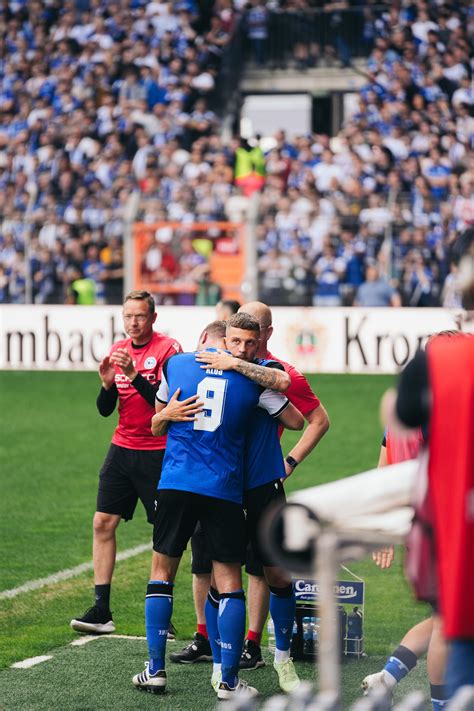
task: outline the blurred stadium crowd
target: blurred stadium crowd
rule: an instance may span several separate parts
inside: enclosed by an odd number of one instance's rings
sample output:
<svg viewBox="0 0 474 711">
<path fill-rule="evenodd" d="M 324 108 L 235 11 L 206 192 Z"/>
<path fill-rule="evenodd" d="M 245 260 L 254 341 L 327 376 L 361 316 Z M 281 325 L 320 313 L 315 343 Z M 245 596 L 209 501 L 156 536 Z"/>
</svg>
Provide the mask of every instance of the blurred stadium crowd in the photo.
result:
<svg viewBox="0 0 474 711">
<path fill-rule="evenodd" d="M 317 34 L 308 34 L 307 26 L 317 26 L 319 14 L 301 0 L 280 3 L 180 0 L 14 0 L 0 3 L 0 303 L 25 303 L 26 258 L 31 265 L 34 303 L 63 303 L 74 299 L 69 286 L 84 277 L 94 282 L 96 303 L 121 303 L 123 278 L 123 236 L 129 198 L 135 190 L 141 192 L 139 218 L 146 222 L 169 221 L 184 223 L 244 219 L 252 189 L 261 190 L 260 218 L 257 228 L 260 299 L 271 305 L 461 305 L 451 246 L 457 234 L 474 225 L 472 41 L 474 34 L 474 13 L 468 2 L 395 2 L 380 4 L 378 14 L 371 15 L 371 4 L 343 1 L 325 7 L 332 18 L 357 10 L 367 52 L 366 82 L 354 111 L 336 137 L 313 134 L 291 138 L 282 131 L 265 142 L 222 141 L 217 90 L 222 59 L 231 42 L 244 35 L 260 65 L 266 62 L 265 51 L 273 15 L 285 12 L 298 19 L 308 10 L 308 22 L 293 22 L 290 53 L 297 67 L 316 65 L 322 56 Z M 161 282 L 200 278 L 207 259 L 189 240 L 170 241 L 170 232 L 160 230 L 152 248 L 144 257 L 144 269 Z M 260 153 L 259 183 L 250 186 L 237 180 L 239 152 Z M 350 63 L 349 41 L 337 22 L 332 37 L 333 54 L 343 66 Z"/>
</svg>

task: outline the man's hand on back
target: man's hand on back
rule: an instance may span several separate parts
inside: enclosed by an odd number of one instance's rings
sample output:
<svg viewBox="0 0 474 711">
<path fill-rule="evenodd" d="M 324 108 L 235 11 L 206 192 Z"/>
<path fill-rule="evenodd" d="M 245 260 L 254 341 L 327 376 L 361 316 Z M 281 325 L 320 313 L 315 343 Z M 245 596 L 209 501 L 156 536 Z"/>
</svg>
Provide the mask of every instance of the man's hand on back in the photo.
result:
<svg viewBox="0 0 474 711">
<path fill-rule="evenodd" d="M 161 403 L 157 403 L 157 413 L 152 417 L 151 428 L 153 435 L 157 436 L 161 436 L 166 433 L 169 422 L 185 422 L 196 421 L 198 413 L 202 412 L 203 408 L 203 403 L 199 399 L 197 394 L 181 401 L 177 400 L 181 391 L 178 387 L 164 408 Z"/>
<path fill-rule="evenodd" d="M 239 359 L 221 350 L 216 351 L 201 351 L 196 356 L 197 361 L 203 364 L 201 367 L 203 369 L 212 368 L 223 371 L 234 370 L 236 363 Z"/>
<path fill-rule="evenodd" d="M 162 419 L 169 421 L 192 421 L 196 420 L 196 415 L 203 410 L 203 402 L 199 400 L 199 396 L 197 394 L 181 401 L 177 400 L 182 389 L 178 388 L 177 389 L 161 412 Z"/>
</svg>

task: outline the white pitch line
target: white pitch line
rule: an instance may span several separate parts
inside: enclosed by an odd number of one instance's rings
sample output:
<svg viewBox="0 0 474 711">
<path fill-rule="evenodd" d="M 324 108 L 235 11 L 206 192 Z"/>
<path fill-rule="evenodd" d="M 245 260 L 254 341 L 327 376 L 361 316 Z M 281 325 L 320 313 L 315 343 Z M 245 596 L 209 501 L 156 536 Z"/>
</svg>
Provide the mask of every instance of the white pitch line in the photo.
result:
<svg viewBox="0 0 474 711">
<path fill-rule="evenodd" d="M 146 642 L 146 636 L 134 636 L 130 635 L 110 634 L 112 635 L 107 635 L 108 638 L 119 639 L 140 640 L 145 640 Z"/>
<path fill-rule="evenodd" d="M 95 640 L 102 639 L 118 639 L 141 640 L 145 640 L 148 639 L 144 636 L 137 636 L 114 634 L 109 634 L 105 635 L 86 635 L 79 638 L 71 642 L 69 646 L 82 646 L 89 643 Z"/>
<path fill-rule="evenodd" d="M 27 593 L 45 586 L 54 584 L 77 576 L 83 573 L 93 569 L 93 561 L 81 564 L 72 568 L 62 570 L 47 577 L 27 582 L 15 588 L 0 592 L 0 599 L 11 599 L 23 593 Z M 116 555 L 116 561 L 122 561 L 128 559 L 148 550 L 151 550 L 151 543 L 147 543 L 126 550 Z"/>
<path fill-rule="evenodd" d="M 146 637 L 142 636 L 125 635 L 115 634 L 108 634 L 106 635 L 85 635 L 69 643 L 69 646 L 82 646 L 94 641 L 101 639 L 124 639 L 146 641 Z M 26 669 L 30 668 L 45 661 L 52 659 L 54 655 L 42 655 L 20 661 L 11 665 L 11 668 Z"/>
<path fill-rule="evenodd" d="M 86 635 L 78 638 L 71 642 L 70 641 L 70 646 L 83 646 L 87 644 L 100 638 L 100 636 L 96 635 Z"/>
<path fill-rule="evenodd" d="M 18 662 L 11 665 L 11 668 L 26 669 L 30 668 L 53 658 L 52 655 L 41 655 Z"/>
</svg>

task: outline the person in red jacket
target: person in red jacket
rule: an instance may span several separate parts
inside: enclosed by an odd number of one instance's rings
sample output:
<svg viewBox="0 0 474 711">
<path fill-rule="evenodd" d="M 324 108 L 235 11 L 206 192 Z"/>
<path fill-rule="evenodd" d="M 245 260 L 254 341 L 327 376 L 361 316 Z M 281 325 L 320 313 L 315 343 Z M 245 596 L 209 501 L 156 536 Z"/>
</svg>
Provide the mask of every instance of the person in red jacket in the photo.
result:
<svg viewBox="0 0 474 711">
<path fill-rule="evenodd" d="M 441 338 L 432 343 L 427 353 L 419 352 L 404 370 L 400 382 L 396 404 L 396 415 L 401 422 L 410 427 L 429 425 L 429 459 L 428 478 L 436 548 L 439 591 L 439 605 L 443 623 L 444 634 L 449 644 L 446 681 L 451 697 L 462 685 L 474 685 L 474 609 L 472 605 L 472 594 L 474 580 L 474 334 L 458 338 Z"/>
<path fill-rule="evenodd" d="M 131 520 L 139 498 L 146 511 L 148 521 L 153 524 L 156 493 L 167 437 L 154 437 L 151 432 L 151 420 L 155 412 L 155 395 L 160 382 L 162 365 L 168 357 L 183 350 L 177 341 L 153 330 L 157 315 L 153 298 L 147 291 L 133 291 L 126 296 L 123 305 L 124 330 L 129 337 L 115 343 L 106 357 L 100 363 L 99 370 L 102 386 L 97 399 L 97 408 L 102 416 L 109 417 L 118 403 L 119 418 L 108 453 L 100 472 L 96 511 L 93 520 L 93 555 L 95 590 L 95 603 L 83 616 L 71 620 L 70 625 L 76 631 L 97 634 L 107 634 L 115 631 L 110 605 L 111 584 L 116 556 L 116 531 L 121 519 Z"/>
<path fill-rule="evenodd" d="M 446 704 L 446 692 L 444 684 L 444 674 L 446 658 L 446 646 L 442 635 L 440 620 L 436 613 L 415 625 L 405 634 L 400 643 L 388 657 L 384 667 L 381 671 L 368 675 L 364 678 L 361 685 L 365 696 L 380 692 L 392 694 L 397 684 L 414 669 L 420 656 L 427 652 L 427 667 L 433 711 L 440 711 Z M 380 450 L 378 466 L 381 467 L 417 458 L 425 444 L 422 427 L 415 430 L 408 430 L 402 433 L 386 429 Z M 394 547 L 390 546 L 372 553 L 372 557 L 376 564 L 383 569 L 389 568 L 394 560 Z"/>
<path fill-rule="evenodd" d="M 474 685 L 474 609 L 472 605 L 472 591 L 474 583 L 474 334 L 453 338 L 435 338 L 426 353 L 419 351 L 405 369 L 400 379 L 394 410 L 388 415 L 409 427 L 428 427 L 429 434 L 428 493 L 434 537 L 439 596 L 438 605 L 442 618 L 444 635 L 449 644 L 445 681 L 450 698 L 461 686 Z M 468 229 L 458 237 L 453 249 L 458 260 L 461 279 L 462 302 L 469 324 L 469 315 L 474 309 L 474 229 Z"/>
</svg>

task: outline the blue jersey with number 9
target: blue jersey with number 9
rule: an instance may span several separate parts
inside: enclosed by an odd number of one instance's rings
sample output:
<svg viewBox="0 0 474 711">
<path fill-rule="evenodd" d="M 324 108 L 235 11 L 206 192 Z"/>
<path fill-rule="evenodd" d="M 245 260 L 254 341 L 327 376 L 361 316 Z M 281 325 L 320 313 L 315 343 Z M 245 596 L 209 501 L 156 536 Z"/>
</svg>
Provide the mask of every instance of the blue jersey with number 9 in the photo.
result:
<svg viewBox="0 0 474 711">
<path fill-rule="evenodd" d="M 243 459 L 245 439 L 251 415 L 258 405 L 274 416 L 278 416 L 287 403 L 286 397 L 278 393 L 264 389 L 239 373 L 232 371 L 222 371 L 210 368 L 203 370 L 195 359 L 195 353 L 184 353 L 172 356 L 164 363 L 162 380 L 156 397 L 159 402 L 166 403 L 177 389 L 181 389 L 179 399 L 183 400 L 197 393 L 203 404 L 203 410 L 194 422 L 170 422 L 168 436 L 159 489 L 176 489 L 241 503 L 243 494 Z"/>
</svg>

